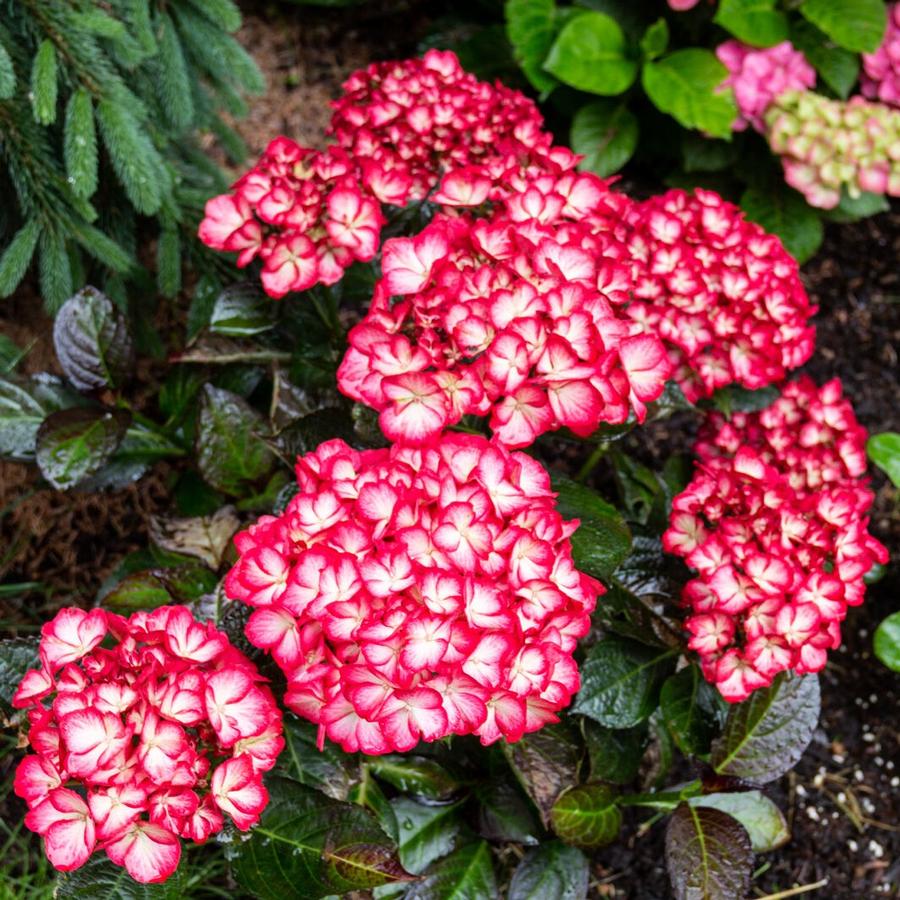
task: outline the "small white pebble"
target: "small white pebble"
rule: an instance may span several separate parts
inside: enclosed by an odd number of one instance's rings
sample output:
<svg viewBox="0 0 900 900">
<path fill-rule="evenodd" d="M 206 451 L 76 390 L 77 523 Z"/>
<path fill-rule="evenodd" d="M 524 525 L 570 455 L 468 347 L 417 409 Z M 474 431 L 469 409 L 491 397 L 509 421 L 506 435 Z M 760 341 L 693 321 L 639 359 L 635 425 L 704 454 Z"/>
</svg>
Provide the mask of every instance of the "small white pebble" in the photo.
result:
<svg viewBox="0 0 900 900">
<path fill-rule="evenodd" d="M 825 778 L 824 774 L 820 773 L 813 778 L 812 784 L 816 789 L 820 788 L 823 786 Z"/>
<path fill-rule="evenodd" d="M 865 780 L 864 774 L 860 769 L 856 769 L 853 774 L 854 780 L 861 783 Z"/>
<path fill-rule="evenodd" d="M 878 702 L 878 696 L 874 693 L 869 695 L 869 702 L 874 704 Z"/>
<path fill-rule="evenodd" d="M 895 767 L 895 763 L 891 760 L 887 760 L 885 764 L 885 768 L 890 771 L 892 771 Z"/>
<path fill-rule="evenodd" d="M 874 761 L 875 765 L 879 767 L 883 767 L 885 762 L 882 756 L 875 756 Z"/>
<path fill-rule="evenodd" d="M 845 756 L 842 754 L 833 754 L 832 757 L 833 761 L 840 765 L 845 762 Z"/>
<path fill-rule="evenodd" d="M 884 854 L 884 849 L 881 844 L 874 840 L 871 839 L 867 847 L 868 852 L 875 858 L 878 859 L 882 858 Z"/>
<path fill-rule="evenodd" d="M 840 792 L 837 794 L 837 798 L 838 802 L 842 803 L 846 803 L 846 795 L 844 792 Z"/>
<path fill-rule="evenodd" d="M 861 628 L 859 632 L 859 636 L 864 638 L 868 636 L 868 630 L 864 628 Z"/>
<path fill-rule="evenodd" d="M 863 809 L 866 813 L 870 815 L 874 814 L 875 810 L 875 804 L 871 800 L 867 798 L 863 798 L 861 802 Z"/>
<path fill-rule="evenodd" d="M 796 792 L 797 796 L 802 797 L 807 797 L 807 792 L 805 788 L 801 783 L 796 786 Z"/>
<path fill-rule="evenodd" d="M 858 843 L 852 839 L 848 839 L 847 844 L 848 849 L 852 852 L 857 852 L 859 848 Z"/>
<path fill-rule="evenodd" d="M 831 814 L 831 819 L 837 819 L 839 816 L 838 812 L 834 811 Z"/>
<path fill-rule="evenodd" d="M 875 741 L 875 737 L 874 733 L 870 732 L 866 732 L 862 734 L 862 740 L 865 742 L 870 743 Z"/>
<path fill-rule="evenodd" d="M 893 787 L 900 787 L 900 777 L 895 776 L 893 777 L 892 777 L 890 781 L 890 785 Z"/>
<path fill-rule="evenodd" d="M 820 821 L 820 816 L 818 811 L 815 807 L 811 806 L 806 808 L 806 814 L 811 820 L 816 822 Z"/>
</svg>

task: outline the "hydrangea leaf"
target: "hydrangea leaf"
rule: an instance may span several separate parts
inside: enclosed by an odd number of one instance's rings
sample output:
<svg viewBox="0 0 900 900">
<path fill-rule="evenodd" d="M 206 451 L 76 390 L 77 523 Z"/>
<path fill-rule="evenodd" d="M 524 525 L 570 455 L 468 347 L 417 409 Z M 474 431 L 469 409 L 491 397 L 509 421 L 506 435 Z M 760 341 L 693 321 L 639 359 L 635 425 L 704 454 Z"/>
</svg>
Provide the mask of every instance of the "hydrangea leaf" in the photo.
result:
<svg viewBox="0 0 900 900">
<path fill-rule="evenodd" d="M 670 34 L 667 21 L 663 18 L 659 18 L 647 28 L 640 40 L 640 47 L 645 59 L 654 59 L 663 54 L 669 45 Z"/>
<path fill-rule="evenodd" d="M 374 775 L 404 793 L 432 800 L 445 800 L 459 790 L 460 784 L 447 770 L 434 760 L 422 756 L 389 754 L 373 758 L 365 764 Z"/>
<path fill-rule="evenodd" d="M 492 863 L 490 847 L 486 841 L 481 840 L 463 845 L 431 867 L 422 880 L 417 883 L 413 892 L 407 895 L 419 900 L 478 900 L 500 896 Z"/>
<path fill-rule="evenodd" d="M 666 860 L 674 896 L 678 900 L 732 900 L 748 895 L 753 859 L 750 838 L 742 825 L 733 817 L 718 809 L 695 807 L 682 803 L 670 818 L 666 834 Z"/>
<path fill-rule="evenodd" d="M 462 823 L 458 814 L 461 803 L 427 806 L 405 797 L 397 797 L 392 803 L 399 827 L 399 857 L 404 869 L 418 875 L 424 873 L 433 862 L 451 852 L 455 845 Z"/>
<path fill-rule="evenodd" d="M 528 852 L 513 872 L 508 894 L 508 900 L 544 900 L 549 897 L 558 900 L 584 900 L 587 896 L 590 870 L 587 858 L 578 848 L 569 846 L 557 841 L 544 843 Z"/>
<path fill-rule="evenodd" d="M 216 296 L 212 309 L 209 326 L 210 330 L 216 334 L 233 337 L 245 337 L 255 335 L 271 329 L 275 324 L 276 305 L 267 297 L 258 284 L 247 282 L 242 282 L 228 287 Z"/>
<path fill-rule="evenodd" d="M 776 0 L 721 0 L 713 20 L 741 41 L 755 47 L 770 47 L 789 39 L 789 21 L 786 13 L 776 8 Z"/>
<path fill-rule="evenodd" d="M 728 75 L 727 69 L 710 50 L 688 47 L 657 60 L 645 62 L 642 73 L 643 87 L 651 101 L 663 112 L 670 115 L 686 128 L 698 129 L 713 137 L 730 139 L 732 123 L 737 115 L 737 109 L 730 90 L 719 91 L 719 87 Z"/>
<path fill-rule="evenodd" d="M 591 779 L 624 785 L 629 783 L 636 778 L 648 741 L 648 732 L 645 724 L 626 729 L 610 729 L 586 718 L 583 721 L 583 729 L 589 757 Z"/>
<path fill-rule="evenodd" d="M 809 675 L 801 677 L 778 678 L 771 686 L 755 691 L 747 701 L 731 706 L 722 735 L 713 743 L 711 762 L 715 772 L 758 783 L 772 781 L 791 769 L 803 754 L 818 722 L 820 707 L 820 692 L 817 675 Z"/>
<path fill-rule="evenodd" d="M 92 900 L 177 900 L 187 894 L 187 866 L 184 860 L 167 880 L 159 884 L 143 884 L 134 880 L 123 867 L 113 864 L 105 855 L 96 853 L 83 866 L 69 873 L 61 873 L 57 878 L 54 897 L 60 900 L 81 900 L 88 897 Z"/>
<path fill-rule="evenodd" d="M 662 687 L 660 695 L 660 709 L 664 721 L 679 748 L 684 753 L 697 756 L 707 753 L 714 737 L 724 718 L 723 702 L 715 688 L 706 681 L 697 665 L 691 664 L 666 680 Z"/>
<path fill-rule="evenodd" d="M 310 900 L 347 892 L 369 890 L 380 885 L 411 880 L 397 857 L 396 849 L 370 813 L 360 807 L 334 800 L 311 788 L 287 778 L 275 776 L 267 779 L 270 801 L 248 839 L 232 845 L 232 867 L 241 886 L 262 900 L 282 900 L 286 897 Z"/>
<path fill-rule="evenodd" d="M 900 672 L 900 610 L 885 618 L 876 629 L 874 637 L 874 650 L 877 657 L 889 668 L 896 672 Z"/>
<path fill-rule="evenodd" d="M 557 84 L 556 80 L 542 69 L 542 64 L 551 47 L 556 28 L 556 6 L 554 0 L 507 0 L 504 8 L 506 23 L 506 32 L 513 49 L 515 58 L 530 83 L 539 91 L 549 91 Z"/>
<path fill-rule="evenodd" d="M 860 64 L 859 55 L 835 45 L 821 31 L 808 21 L 798 18 L 792 24 L 790 39 L 796 48 L 801 51 L 823 80 L 841 99 L 847 99 L 858 79 Z"/>
<path fill-rule="evenodd" d="M 99 471 L 110 459 L 124 437 L 130 421 L 130 414 L 123 410 L 106 410 L 98 408 L 77 407 L 52 413 L 44 420 L 37 432 L 35 444 L 36 461 L 43 477 L 57 489 L 64 490 L 74 487 Z"/>
<path fill-rule="evenodd" d="M 532 806 L 512 779 L 492 775 L 486 784 L 477 790 L 476 794 L 479 804 L 479 833 L 489 840 L 496 842 L 513 842 L 528 845 L 538 845 L 542 829 Z"/>
<path fill-rule="evenodd" d="M 782 846 L 790 840 L 790 833 L 784 815 L 775 803 L 758 790 L 727 793 L 716 793 L 690 798 L 687 802 L 693 806 L 717 809 L 729 814 L 744 826 L 750 838 L 752 849 L 755 853 L 767 852 Z"/>
<path fill-rule="evenodd" d="M 571 789 L 558 798 L 551 812 L 552 829 L 565 843 L 588 849 L 602 847 L 614 841 L 619 833 L 622 821 L 621 812 L 616 804 L 615 793 L 610 787 L 600 784 L 588 784 Z"/>
<path fill-rule="evenodd" d="M 887 474 L 894 486 L 900 488 L 900 433 L 892 432 L 884 432 L 872 436 L 868 439 L 866 450 L 870 460 Z"/>
<path fill-rule="evenodd" d="M 602 725 L 614 728 L 630 728 L 647 719 L 657 706 L 660 686 L 672 668 L 674 651 L 652 647 L 613 635 L 597 643 L 591 650 L 582 668 L 582 684 L 571 711 L 588 716 Z"/>
<path fill-rule="evenodd" d="M 780 237 L 785 247 L 801 264 L 811 258 L 819 248 L 824 236 L 824 228 L 820 217 L 814 209 L 808 205 L 800 194 L 784 185 L 765 189 L 752 187 L 747 189 L 741 197 L 740 204 L 750 220 L 758 223 L 766 230 Z"/>
<path fill-rule="evenodd" d="M 51 413 L 83 402 L 81 398 L 68 389 L 58 378 L 45 374 L 38 374 L 27 379 L 11 378 L 0 378 L 0 456 L 15 460 L 28 461 L 34 458 L 36 436 L 42 422 Z"/>
<path fill-rule="evenodd" d="M 286 711 L 283 720 L 283 733 L 285 745 L 276 765 L 277 771 L 336 800 L 348 800 L 354 776 L 354 758 L 332 743 L 327 743 L 321 751 L 317 748 L 317 726 Z"/>
<path fill-rule="evenodd" d="M 11 711 L 11 701 L 22 678 L 29 669 L 38 667 L 40 663 L 38 653 L 38 638 L 11 639 L 0 641 L 0 706 Z"/>
<path fill-rule="evenodd" d="M 590 11 L 573 17 L 563 27 L 552 46 L 544 64 L 546 70 L 568 85 L 587 92 L 607 96 L 619 95 L 631 86 L 638 72 L 638 62 L 631 56 L 624 34 L 615 19 L 603 13 Z"/>
<path fill-rule="evenodd" d="M 66 376 L 78 390 L 88 391 L 105 387 L 120 387 L 131 374 L 135 359 L 133 341 L 122 314 L 103 293 L 88 285 L 63 304 L 54 323 L 53 336 L 55 351 Z"/>
<path fill-rule="evenodd" d="M 579 164 L 580 169 L 592 172 L 601 177 L 609 176 L 620 170 L 632 156 L 638 144 L 639 126 L 636 118 L 625 105 L 614 101 L 599 100 L 581 107 L 573 118 L 570 135 L 572 150 L 585 157 Z"/>
<path fill-rule="evenodd" d="M 887 6 L 880 0 L 855 0 L 850 15 L 845 0 L 805 0 L 800 6 L 800 13 L 841 47 L 854 52 L 863 53 L 874 53 L 882 42 L 887 22 Z"/>
</svg>

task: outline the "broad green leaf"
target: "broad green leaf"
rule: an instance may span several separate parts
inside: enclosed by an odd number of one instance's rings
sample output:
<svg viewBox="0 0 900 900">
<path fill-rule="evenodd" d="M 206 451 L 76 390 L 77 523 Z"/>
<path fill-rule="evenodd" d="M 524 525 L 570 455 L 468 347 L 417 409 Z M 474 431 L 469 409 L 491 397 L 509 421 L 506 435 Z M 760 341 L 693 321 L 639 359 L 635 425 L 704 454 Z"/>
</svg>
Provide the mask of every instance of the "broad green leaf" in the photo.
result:
<svg viewBox="0 0 900 900">
<path fill-rule="evenodd" d="M 583 900 L 587 897 L 590 871 L 589 862 L 580 850 L 557 841 L 544 843 L 527 853 L 512 874 L 507 900 Z"/>
<path fill-rule="evenodd" d="M 231 849 L 232 868 L 241 886 L 262 900 L 314 900 L 334 894 L 369 890 L 379 885 L 410 880 L 397 858 L 395 848 L 372 816 L 360 807 L 334 800 L 313 789 L 287 778 L 276 776 L 267 778 L 270 801 L 247 840 L 235 842 Z"/>
<path fill-rule="evenodd" d="M 694 807 L 682 802 L 670 819 L 666 833 L 666 860 L 674 897 L 678 900 L 735 900 L 748 895 L 753 862 L 753 854 L 749 837 L 743 826 L 731 816 L 717 809 Z"/>
<path fill-rule="evenodd" d="M 842 99 L 846 99 L 850 94 L 858 78 L 860 64 L 859 55 L 835 45 L 825 34 L 809 22 L 798 17 L 791 25 L 791 41 L 805 56 L 825 83 Z"/>
<path fill-rule="evenodd" d="M 896 672 L 900 672 L 900 610 L 890 615 L 879 624 L 874 635 L 874 652 L 884 665 Z"/>
<path fill-rule="evenodd" d="M 139 610 L 148 610 L 171 603 L 172 597 L 159 578 L 151 571 L 131 573 L 103 597 L 101 603 L 103 607 L 125 616 Z"/>
<path fill-rule="evenodd" d="M 781 185 L 772 189 L 748 188 L 741 197 L 740 204 L 750 220 L 758 223 L 766 230 L 780 237 L 786 248 L 801 264 L 809 259 L 816 253 L 823 239 L 824 229 L 819 214 L 809 206 L 800 194 L 785 185 Z"/>
<path fill-rule="evenodd" d="M 150 538 L 157 547 L 170 552 L 198 558 L 213 570 L 219 570 L 231 545 L 231 539 L 240 526 L 240 521 L 233 506 L 228 505 L 218 510 L 212 515 L 200 517 L 151 517 L 149 525 Z"/>
<path fill-rule="evenodd" d="M 401 792 L 433 800 L 445 800 L 459 790 L 460 783 L 437 762 L 429 758 L 411 755 L 388 754 L 384 756 L 374 757 L 365 764 L 374 775 L 390 784 Z"/>
<path fill-rule="evenodd" d="M 593 172 L 601 177 L 606 177 L 620 170 L 634 153 L 638 140 L 639 128 L 637 120 L 624 104 L 606 100 L 598 100 L 581 107 L 573 118 L 570 135 L 570 142 L 573 150 L 585 157 L 579 164 L 580 169 Z"/>
<path fill-rule="evenodd" d="M 350 788 L 347 799 L 356 804 L 370 810 L 375 816 L 382 828 L 396 844 L 400 838 L 398 821 L 394 809 L 377 781 L 362 766 L 361 771 L 361 778 Z M 390 887 L 381 889 L 389 891 Z M 402 890 L 401 885 L 396 887 Z"/>
<path fill-rule="evenodd" d="M 11 710 L 11 702 L 21 680 L 29 669 L 39 667 L 40 663 L 38 653 L 39 639 L 35 637 L 4 640 L 0 641 L 0 707 Z"/>
<path fill-rule="evenodd" d="M 286 711 L 283 724 L 285 747 L 278 759 L 276 771 L 307 786 L 315 789 L 336 800 L 348 800 L 354 774 L 355 762 L 354 757 L 345 753 L 333 743 L 327 742 L 321 752 L 317 746 L 317 726 Z"/>
<path fill-rule="evenodd" d="M 565 723 L 549 726 L 527 735 L 515 743 L 503 743 L 503 750 L 518 780 L 538 809 L 545 824 L 549 823 L 551 809 L 562 792 L 577 784 L 580 764 L 584 752 L 575 735 Z"/>
<path fill-rule="evenodd" d="M 251 336 L 271 329 L 275 324 L 276 303 L 264 293 L 257 283 L 243 282 L 229 287 L 218 294 L 213 305 L 209 323 L 210 330 L 217 334 L 235 337 Z"/>
<path fill-rule="evenodd" d="M 712 402 L 715 407 L 729 418 L 734 412 L 758 412 L 768 407 L 778 399 L 779 393 L 777 388 L 768 387 L 755 390 L 751 390 L 735 384 L 716 390 L 712 397 Z"/>
<path fill-rule="evenodd" d="M 568 790 L 557 800 L 551 812 L 552 829 L 565 843 L 588 849 L 602 847 L 614 841 L 618 836 L 622 822 L 621 812 L 616 804 L 616 794 L 610 787 L 600 784 L 588 784 Z"/>
<path fill-rule="evenodd" d="M 790 833 L 784 815 L 774 802 L 757 790 L 703 795 L 688 800 L 689 805 L 718 809 L 730 815 L 743 825 L 750 838 L 752 850 L 756 853 L 767 852 L 782 846 L 790 840 Z"/>
<path fill-rule="evenodd" d="M 486 841 L 481 840 L 463 845 L 431 867 L 422 879 L 404 895 L 411 900 L 484 900 L 500 897 L 493 867 L 490 848 Z"/>
<path fill-rule="evenodd" d="M 665 52 L 669 43 L 669 31 L 668 22 L 663 18 L 659 18 L 647 28 L 640 40 L 640 47 L 645 59 L 655 59 Z"/>
<path fill-rule="evenodd" d="M 730 139 L 732 123 L 738 114 L 731 90 L 719 90 L 728 73 L 726 67 L 708 49 L 690 48 L 677 51 L 658 60 L 645 62 L 642 72 L 642 84 L 648 96 L 657 108 L 670 115 L 685 127 L 699 130 L 713 137 Z"/>
<path fill-rule="evenodd" d="M 885 472 L 895 487 L 900 488 L 900 433 L 892 432 L 885 432 L 870 436 L 866 446 L 869 459 Z"/>
<path fill-rule="evenodd" d="M 80 398 L 68 389 L 58 378 L 45 374 L 39 374 L 26 379 L 10 378 L 0 378 L 0 456 L 15 460 L 28 461 L 34 458 L 36 436 L 40 425 L 49 414 L 81 402 Z"/>
<path fill-rule="evenodd" d="M 504 7 L 506 23 L 506 33 L 513 48 L 514 56 L 530 83 L 539 91 L 547 91 L 555 87 L 556 81 L 542 69 L 542 64 L 551 47 L 556 28 L 556 9 L 555 0 L 507 0 Z"/>
<path fill-rule="evenodd" d="M 755 47 L 770 47 L 789 39 L 789 25 L 787 13 L 776 9 L 777 0 L 721 0 L 713 20 L 741 41 Z"/>
<path fill-rule="evenodd" d="M 887 23 L 887 6 L 880 0 L 853 0 L 852 8 L 848 8 L 846 0 L 803 0 L 800 6 L 801 14 L 840 46 L 848 50 L 860 53 L 874 53 L 878 48 L 883 38 Z"/>
<path fill-rule="evenodd" d="M 164 434 L 141 423 L 131 423 L 121 443 L 110 460 L 99 472 L 83 483 L 83 489 L 96 491 L 108 488 L 118 489 L 136 481 L 156 462 L 162 459 L 185 455 L 182 447 L 174 443 Z"/>
<path fill-rule="evenodd" d="M 53 896 L 59 900 L 124 900 L 179 900 L 187 895 L 187 862 L 184 858 L 176 871 L 162 884 L 143 884 L 135 881 L 122 866 L 115 865 L 103 854 L 95 853 L 83 866 L 71 872 L 58 874 Z"/>
<path fill-rule="evenodd" d="M 64 490 L 74 487 L 99 471 L 110 459 L 122 440 L 128 427 L 130 416 L 126 411 L 79 407 L 51 413 L 43 422 L 37 432 L 35 446 L 36 461 L 43 477 L 57 489 Z"/>
<path fill-rule="evenodd" d="M 354 421 L 345 408 L 333 407 L 325 407 L 298 418 L 281 431 L 278 435 L 277 444 L 288 459 L 313 452 L 321 442 L 338 437 L 353 446 L 358 446 L 360 442 L 354 426 Z"/>
<path fill-rule="evenodd" d="M 433 862 L 451 852 L 456 844 L 462 823 L 458 814 L 461 803 L 427 806 L 405 797 L 397 797 L 392 803 L 399 830 L 399 857 L 404 869 L 417 875 L 423 874 Z"/>
<path fill-rule="evenodd" d="M 691 664 L 666 680 L 662 687 L 660 695 L 660 708 L 663 719 L 682 753 L 695 756 L 706 754 L 724 716 L 721 699 L 716 689 L 705 680 L 697 665 Z"/>
<path fill-rule="evenodd" d="M 54 322 L 53 337 L 56 354 L 67 377 L 78 390 L 88 391 L 105 387 L 120 387 L 130 375 L 135 361 L 133 342 L 123 315 L 104 294 L 95 288 L 88 286 L 77 293 L 63 304 Z"/>
<path fill-rule="evenodd" d="M 582 722 L 590 765 L 590 779 L 623 785 L 632 782 L 637 776 L 648 741 L 647 728 L 644 724 L 627 729 L 611 729 L 584 718 Z"/>
<path fill-rule="evenodd" d="M 694 132 L 685 132 L 682 138 L 681 148 L 684 169 L 686 173 L 699 172 L 716 172 L 728 169 L 734 162 L 737 155 L 737 149 L 734 143 L 706 138 Z"/>
<path fill-rule="evenodd" d="M 631 547 L 631 533 L 618 511 L 610 504 L 589 488 L 560 475 L 554 475 L 552 479 L 553 489 L 558 493 L 557 507 L 561 515 L 567 519 L 577 518 L 581 524 L 571 538 L 574 558 L 578 568 L 599 579 L 607 581 L 620 563 L 627 557 Z"/>
<path fill-rule="evenodd" d="M 624 34 L 615 19 L 600 12 L 585 12 L 569 20 L 560 32 L 552 46 L 543 67 L 566 84 L 581 90 L 606 96 L 620 95 L 632 84 L 637 74 L 638 64 L 630 54 Z"/>
<path fill-rule="evenodd" d="M 266 429 L 262 416 L 249 406 L 246 401 L 232 392 L 206 384 L 202 390 L 196 445 L 198 467 L 205 480 L 212 486 L 226 494 L 238 496 L 247 493 L 253 484 L 269 474 L 275 463 L 274 456 L 260 435 Z"/>
<path fill-rule="evenodd" d="M 772 781 L 794 767 L 808 745 L 818 721 L 820 706 L 819 680 L 814 674 L 801 677 L 779 678 L 769 687 L 755 691 L 748 700 L 731 707 L 722 735 L 713 743 L 711 763 L 716 772 L 759 783 Z"/>
<path fill-rule="evenodd" d="M 650 647 L 632 640 L 611 636 L 599 642 L 591 649 L 582 668 L 581 687 L 571 711 L 588 716 L 603 725 L 613 728 L 630 728 L 647 719 L 657 706 L 660 685 L 673 667 L 673 651 Z"/>
<path fill-rule="evenodd" d="M 852 198 L 844 187 L 839 205 L 831 209 L 823 211 L 823 217 L 829 221 L 843 223 L 852 223 L 889 210 L 890 205 L 885 195 L 863 192 Z"/>
<path fill-rule="evenodd" d="M 476 789 L 476 797 L 479 803 L 479 833 L 489 840 L 496 842 L 513 842 L 528 845 L 538 844 L 542 830 L 532 807 L 520 789 L 512 779 L 498 776 L 491 776 L 484 785 Z"/>
</svg>

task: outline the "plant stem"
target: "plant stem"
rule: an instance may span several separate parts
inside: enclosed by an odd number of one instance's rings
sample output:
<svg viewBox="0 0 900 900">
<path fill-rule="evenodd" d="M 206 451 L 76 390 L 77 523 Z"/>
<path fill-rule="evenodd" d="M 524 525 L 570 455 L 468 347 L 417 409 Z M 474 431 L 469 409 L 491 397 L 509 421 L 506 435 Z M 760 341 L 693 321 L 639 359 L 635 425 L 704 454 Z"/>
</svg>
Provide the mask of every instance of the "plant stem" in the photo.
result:
<svg viewBox="0 0 900 900">
<path fill-rule="evenodd" d="M 583 483 L 606 453 L 609 447 L 608 443 L 601 443 L 596 445 L 588 458 L 579 470 L 575 478 L 576 482 Z"/>
<path fill-rule="evenodd" d="M 758 900 L 782 900 L 815 890 L 817 890 L 827 885 L 829 881 L 829 878 L 824 878 L 819 881 L 763 896 Z"/>
</svg>

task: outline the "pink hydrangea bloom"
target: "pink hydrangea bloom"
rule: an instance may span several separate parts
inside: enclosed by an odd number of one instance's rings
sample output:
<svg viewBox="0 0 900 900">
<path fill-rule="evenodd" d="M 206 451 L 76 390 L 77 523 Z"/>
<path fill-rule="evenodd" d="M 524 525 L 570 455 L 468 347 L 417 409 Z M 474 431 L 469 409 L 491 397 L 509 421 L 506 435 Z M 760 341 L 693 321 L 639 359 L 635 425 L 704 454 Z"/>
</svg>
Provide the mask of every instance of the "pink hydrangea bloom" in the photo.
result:
<svg viewBox="0 0 900 900">
<path fill-rule="evenodd" d="M 865 96 L 895 107 L 900 106 L 900 3 L 894 3 L 889 6 L 887 28 L 882 43 L 875 53 L 862 55 L 862 71 L 860 77 L 861 90 Z"/>
<path fill-rule="evenodd" d="M 679 12 L 689 10 L 696 6 L 701 0 L 667 0 L 668 4 L 672 10 Z"/>
<path fill-rule="evenodd" d="M 328 441 L 296 462 L 299 491 L 279 517 L 265 516 L 235 539 L 240 558 L 225 580 L 226 595 L 255 607 L 245 629 L 250 642 L 269 651 L 288 679 L 286 706 L 319 725 L 320 742 L 328 737 L 348 751 L 372 754 L 410 750 L 420 741 L 433 741 L 452 734 L 477 734 L 485 745 L 503 737 L 512 742 L 552 721 L 580 687 L 573 651 L 589 627 L 589 616 L 603 587 L 574 567 L 569 539 L 578 522 L 565 522 L 556 510 L 548 474 L 535 460 L 478 436 L 446 434 L 420 447 L 396 444 L 389 449 L 358 452 L 339 440 Z"/>
<path fill-rule="evenodd" d="M 691 402 L 711 395 L 715 389 L 734 383 L 754 390 L 783 379 L 787 371 L 800 365 L 812 355 L 815 329 L 807 322 L 816 311 L 802 286 L 796 261 L 788 254 L 778 238 L 745 219 L 742 211 L 715 193 L 699 189 L 692 195 L 676 189 L 634 205 L 628 215 L 627 245 L 634 264 L 634 300 L 627 306 L 627 314 L 664 339 L 674 366 L 674 377 Z"/>
<path fill-rule="evenodd" d="M 13 790 L 28 803 L 25 825 L 42 836 L 49 861 L 62 872 L 80 868 L 97 848 L 141 883 L 162 882 L 174 872 L 180 860 L 182 837 L 200 844 L 222 828 L 224 811 L 242 831 L 254 823 L 269 799 L 261 781 L 283 746 L 280 711 L 253 664 L 230 644 L 226 636 L 211 625 L 198 623 L 186 607 L 174 606 L 136 613 L 128 619 L 100 609 L 64 608 L 42 628 L 40 651 L 41 668 L 27 672 L 14 697 L 13 706 L 27 710 L 29 753 L 17 768 Z"/>
<path fill-rule="evenodd" d="M 736 40 L 728 40 L 716 48 L 716 55 L 729 71 L 729 76 L 722 85 L 732 87 L 739 114 L 733 125 L 733 130 L 740 131 L 751 125 L 758 131 L 764 131 L 764 114 L 771 103 L 784 92 L 791 90 L 804 90 L 814 86 L 816 79 L 815 71 L 802 54 L 787 41 L 766 49 L 753 48 Z"/>
<path fill-rule="evenodd" d="M 807 377 L 785 386 L 779 399 L 760 413 L 735 413 L 728 422 L 718 414 L 711 416 L 697 444 L 698 468 L 687 489 L 674 499 L 669 527 L 662 540 L 667 551 L 682 557 L 698 575 L 684 586 L 683 602 L 691 611 L 684 624 L 691 636 L 689 646 L 699 654 L 704 674 L 730 702 L 742 701 L 783 671 L 818 672 L 825 664 L 828 650 L 840 646 L 840 626 L 848 607 L 862 603 L 865 590 L 863 578 L 875 562 L 887 562 L 887 550 L 869 534 L 867 513 L 873 498 L 864 481 L 866 431 L 860 426 L 836 379 L 819 388 Z"/>
</svg>

